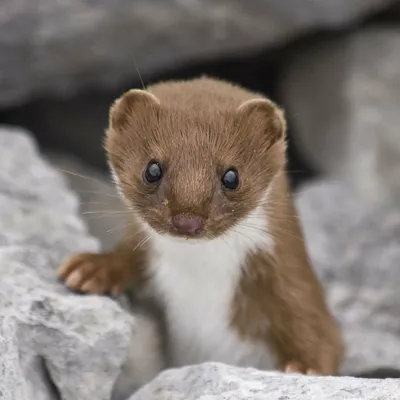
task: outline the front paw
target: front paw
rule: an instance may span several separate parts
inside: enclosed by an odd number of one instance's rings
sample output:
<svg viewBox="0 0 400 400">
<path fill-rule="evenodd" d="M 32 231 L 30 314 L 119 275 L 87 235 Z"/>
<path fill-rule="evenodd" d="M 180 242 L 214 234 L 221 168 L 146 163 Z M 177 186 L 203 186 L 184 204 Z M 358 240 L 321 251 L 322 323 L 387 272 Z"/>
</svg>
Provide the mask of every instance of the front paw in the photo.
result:
<svg viewBox="0 0 400 400">
<path fill-rule="evenodd" d="M 122 274 L 118 273 L 119 269 L 114 258 L 107 254 L 101 254 L 81 253 L 71 257 L 65 262 L 61 266 L 58 270 L 58 275 L 71 290 L 93 294 L 102 294 L 111 293 L 117 295 L 123 291 L 123 283 Z"/>
<path fill-rule="evenodd" d="M 311 375 L 320 375 L 317 370 L 309 367 L 301 363 L 296 361 L 292 361 L 292 362 L 287 363 L 284 368 L 284 372 L 289 373 L 293 373 Z"/>
</svg>

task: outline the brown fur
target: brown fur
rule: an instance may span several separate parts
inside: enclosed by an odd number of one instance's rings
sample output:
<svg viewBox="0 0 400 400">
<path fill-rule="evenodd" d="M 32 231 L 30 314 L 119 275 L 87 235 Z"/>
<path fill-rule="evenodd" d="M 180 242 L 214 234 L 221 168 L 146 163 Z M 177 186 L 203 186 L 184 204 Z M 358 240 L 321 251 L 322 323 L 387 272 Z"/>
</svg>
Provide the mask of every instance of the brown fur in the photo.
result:
<svg viewBox="0 0 400 400">
<path fill-rule="evenodd" d="M 69 260 L 61 267 L 60 274 L 70 287 L 90 292 L 120 291 L 129 283 L 141 288 L 146 277 L 146 246 L 141 228 L 144 221 L 154 230 L 162 234 L 177 235 L 171 220 L 176 215 L 200 218 L 204 225 L 204 231 L 194 239 L 211 239 L 224 234 L 257 207 L 268 188 L 269 196 L 264 208 L 271 225 L 267 234 L 273 237 L 275 246 L 273 255 L 262 251 L 248 255 L 242 278 L 232 308 L 231 324 L 243 337 L 262 340 L 276 352 L 280 368 L 325 374 L 336 374 L 344 351 L 338 328 L 326 305 L 322 289 L 309 263 L 296 213 L 289 193 L 285 172 L 286 127 L 283 113 L 275 104 L 261 96 L 228 83 L 206 78 L 201 78 L 190 81 L 162 83 L 148 88 L 148 92 L 137 90 L 129 91 L 116 101 L 111 109 L 109 127 L 105 145 L 111 166 L 118 178 L 123 197 L 133 211 L 134 227 L 125 241 L 111 253 L 100 255 L 78 255 Z M 160 183 L 148 185 L 143 179 L 143 172 L 149 160 L 155 160 L 163 166 L 164 175 Z M 231 165 L 239 171 L 241 184 L 236 191 L 227 191 L 222 188 L 220 178 Z M 268 320 L 268 327 L 261 322 Z"/>
<path fill-rule="evenodd" d="M 271 229 L 268 233 L 273 236 L 275 244 L 273 255 L 262 251 L 248 255 L 247 264 L 235 300 L 232 315 L 232 325 L 237 328 L 242 336 L 260 340 L 266 340 L 270 348 L 274 349 L 279 363 L 278 367 L 283 369 L 294 362 L 298 366 L 293 366 L 292 370 L 301 372 L 314 371 L 320 374 L 336 374 L 343 358 L 344 350 L 341 335 L 335 320 L 331 316 L 326 304 L 322 288 L 311 267 L 306 252 L 302 233 L 289 191 L 285 175 L 281 174 L 276 179 L 273 184 L 280 188 L 275 191 L 271 190 L 270 206 L 266 206 L 266 212 L 271 223 Z M 266 316 L 268 320 L 267 329 L 258 322 L 264 321 Z"/>
</svg>

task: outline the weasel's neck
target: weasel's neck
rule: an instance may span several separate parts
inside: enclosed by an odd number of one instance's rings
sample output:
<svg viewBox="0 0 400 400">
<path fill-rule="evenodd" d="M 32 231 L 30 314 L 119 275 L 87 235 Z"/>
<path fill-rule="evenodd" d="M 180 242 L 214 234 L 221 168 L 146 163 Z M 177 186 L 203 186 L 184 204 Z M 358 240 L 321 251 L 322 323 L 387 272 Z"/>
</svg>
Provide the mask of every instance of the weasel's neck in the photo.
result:
<svg viewBox="0 0 400 400">
<path fill-rule="evenodd" d="M 242 366 L 271 367 L 269 354 L 264 344 L 257 344 L 241 340 L 230 324 L 232 304 L 241 276 L 242 269 L 246 264 L 246 258 L 249 253 L 256 250 L 273 251 L 273 243 L 268 233 L 268 223 L 266 215 L 260 210 L 254 210 L 243 223 L 239 224 L 226 235 L 220 238 L 195 244 L 188 243 L 163 236 L 156 236 L 153 241 L 153 245 L 157 252 L 152 253 L 150 288 L 151 292 L 164 305 L 170 342 L 171 362 L 174 367 L 213 360 Z"/>
</svg>

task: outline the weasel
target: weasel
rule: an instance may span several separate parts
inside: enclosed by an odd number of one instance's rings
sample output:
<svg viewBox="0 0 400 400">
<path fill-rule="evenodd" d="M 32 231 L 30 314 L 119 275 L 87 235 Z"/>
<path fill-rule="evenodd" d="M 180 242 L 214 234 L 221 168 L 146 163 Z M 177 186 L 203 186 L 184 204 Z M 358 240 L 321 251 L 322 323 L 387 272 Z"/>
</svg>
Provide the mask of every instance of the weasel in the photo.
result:
<svg viewBox="0 0 400 400">
<path fill-rule="evenodd" d="M 157 300 L 164 312 L 171 367 L 214 361 L 238 366 L 326 375 L 338 373 L 343 356 L 344 348 L 339 325 L 328 309 L 322 287 L 310 265 L 299 220 L 291 197 L 286 172 L 286 123 L 283 110 L 268 98 L 231 83 L 206 77 L 191 80 L 162 82 L 142 90 L 134 89 L 125 93 L 111 105 L 105 144 L 109 164 L 118 190 L 131 213 L 130 229 L 113 251 L 101 254 L 77 254 L 60 266 L 59 274 L 69 288 L 95 294 L 118 293 L 128 288 Z"/>
</svg>

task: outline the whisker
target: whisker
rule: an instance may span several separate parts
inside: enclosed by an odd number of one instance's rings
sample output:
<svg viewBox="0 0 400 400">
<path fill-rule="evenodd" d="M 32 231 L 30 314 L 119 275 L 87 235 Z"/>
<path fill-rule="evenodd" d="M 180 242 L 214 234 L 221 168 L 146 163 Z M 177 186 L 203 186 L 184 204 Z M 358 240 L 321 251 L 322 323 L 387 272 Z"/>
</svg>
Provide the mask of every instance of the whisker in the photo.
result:
<svg viewBox="0 0 400 400">
<path fill-rule="evenodd" d="M 117 216 L 115 215 L 89 215 L 84 217 L 88 220 L 100 220 L 105 219 L 114 218 Z"/>
<path fill-rule="evenodd" d="M 106 202 L 94 201 L 90 201 L 88 202 L 80 202 L 81 207 L 82 206 L 91 205 L 97 204 L 95 205 L 108 205 L 108 203 Z"/>
<path fill-rule="evenodd" d="M 75 172 L 67 170 L 61 168 L 57 168 L 59 171 L 67 174 L 73 176 L 78 177 L 85 180 L 92 181 L 92 182 L 104 184 L 105 183 L 101 180 L 93 177 L 88 176 Z M 112 183 L 111 179 L 109 178 L 107 181 L 107 182 Z"/>
<path fill-rule="evenodd" d="M 230 250 L 230 254 L 232 262 L 235 263 L 236 261 L 234 257 L 235 253 L 234 249 L 233 248 L 229 242 L 228 242 L 224 236 L 223 234 L 221 237 L 222 240 L 229 249 Z"/>
<path fill-rule="evenodd" d="M 270 236 L 277 240 L 282 240 L 277 237 L 275 233 L 266 229 L 261 228 L 261 227 L 242 222 L 239 224 L 245 228 L 252 229 L 261 233 L 265 233 L 265 234 Z M 300 241 L 305 242 L 305 240 L 303 236 L 294 234 L 288 230 L 287 229 L 283 229 L 280 227 L 274 227 L 274 229 L 277 233 L 281 233 L 283 237 L 284 236 L 289 236 L 295 239 Z"/>
<path fill-rule="evenodd" d="M 90 194 L 94 194 L 104 196 L 109 197 L 120 200 L 120 197 L 116 194 L 107 193 L 95 191 L 85 190 L 78 190 L 74 189 L 75 192 L 79 194 L 84 193 Z"/>
<path fill-rule="evenodd" d="M 125 211 L 119 210 L 115 211 L 111 210 L 96 210 L 92 211 L 85 211 L 80 214 L 84 215 L 97 214 L 113 215 L 117 215 L 122 214 L 131 215 L 129 211 Z"/>
<path fill-rule="evenodd" d="M 146 244 L 148 240 L 153 236 L 149 235 L 147 236 L 137 244 L 133 250 L 132 250 L 133 252 L 139 249 Z"/>
<path fill-rule="evenodd" d="M 271 222 L 273 221 L 278 222 L 292 222 L 297 219 L 300 218 L 295 214 L 289 214 L 282 216 L 276 215 L 269 213 L 271 214 L 254 214 L 247 217 L 247 219 L 252 221 L 255 220 L 259 220 L 266 219 Z"/>
<path fill-rule="evenodd" d="M 137 65 L 136 59 L 135 58 L 133 54 L 132 55 L 131 53 L 132 57 L 133 64 L 135 68 L 137 73 L 142 86 L 142 89 L 145 90 L 146 90 L 146 87 L 142 78 L 141 74 Z"/>
<path fill-rule="evenodd" d="M 253 239 L 245 234 L 245 233 L 237 229 L 239 226 L 240 228 L 240 224 L 239 224 L 232 228 L 232 231 L 241 236 L 247 241 L 248 241 L 253 244 L 256 244 L 254 240 L 255 239 Z"/>
<path fill-rule="evenodd" d="M 126 230 L 134 225 L 131 224 L 133 223 L 130 223 L 126 224 L 118 225 L 118 226 L 107 230 L 106 232 L 109 234 L 114 233 L 114 232 L 122 229 Z M 137 232 L 135 233 L 139 233 L 141 232 Z"/>
</svg>

